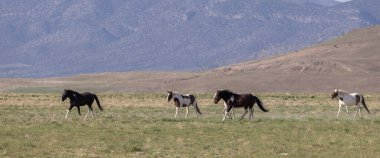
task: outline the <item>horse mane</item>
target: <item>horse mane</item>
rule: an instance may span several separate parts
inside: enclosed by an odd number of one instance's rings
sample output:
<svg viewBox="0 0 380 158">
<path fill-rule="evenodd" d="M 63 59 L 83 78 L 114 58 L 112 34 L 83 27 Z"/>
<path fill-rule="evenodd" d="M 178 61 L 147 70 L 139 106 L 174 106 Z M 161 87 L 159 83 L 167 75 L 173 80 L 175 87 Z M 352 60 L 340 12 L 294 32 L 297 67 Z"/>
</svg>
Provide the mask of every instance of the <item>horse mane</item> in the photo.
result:
<svg viewBox="0 0 380 158">
<path fill-rule="evenodd" d="M 343 93 L 347 95 L 350 95 L 348 93 L 340 89 L 336 89 L 338 90 L 338 93 Z"/>
<path fill-rule="evenodd" d="M 183 98 L 184 98 L 184 95 L 181 93 L 174 91 L 170 91 L 172 95 L 172 98 L 176 98 L 174 97 L 179 96 Z"/>
<path fill-rule="evenodd" d="M 65 90 L 69 93 L 79 95 L 79 93 L 73 90 L 69 89 Z"/>
<path fill-rule="evenodd" d="M 236 94 L 234 92 L 228 89 L 223 89 L 225 90 L 220 90 L 220 92 L 225 93 Z"/>
<path fill-rule="evenodd" d="M 177 94 L 181 95 L 182 94 L 176 91 L 172 91 L 173 94 Z"/>
<path fill-rule="evenodd" d="M 232 91 L 228 89 L 223 89 L 225 90 L 219 90 L 218 96 L 222 98 L 224 99 L 222 100 L 227 100 L 232 96 L 238 95 Z"/>
</svg>

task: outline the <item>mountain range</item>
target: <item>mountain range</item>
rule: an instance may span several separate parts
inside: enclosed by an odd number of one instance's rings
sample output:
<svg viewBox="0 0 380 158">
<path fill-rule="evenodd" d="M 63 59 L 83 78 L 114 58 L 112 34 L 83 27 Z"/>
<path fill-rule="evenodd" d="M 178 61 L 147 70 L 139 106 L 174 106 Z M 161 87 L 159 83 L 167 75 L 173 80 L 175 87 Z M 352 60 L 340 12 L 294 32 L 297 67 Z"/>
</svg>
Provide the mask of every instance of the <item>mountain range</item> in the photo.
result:
<svg viewBox="0 0 380 158">
<path fill-rule="evenodd" d="M 349 2 L 341 3 L 331 0 L 186 0 L 179 1 L 173 0 L 60 0 L 2 0 L 0 10 L 0 77 L 31 77 L 35 78 L 65 76 L 87 73 L 137 71 L 193 71 L 208 70 L 221 66 L 285 53 L 303 48 L 335 37 L 352 30 L 380 23 L 379 0 L 354 0 Z"/>
<path fill-rule="evenodd" d="M 379 79 L 380 81 L 380 51 L 380 25 L 367 28 L 357 29 L 335 39 L 321 43 L 317 45 L 285 54 L 266 58 L 259 60 L 254 60 L 220 67 L 215 69 L 199 72 L 113 72 L 78 75 L 66 77 L 34 79 L 22 78 L 0 78 L 0 91 L 13 92 L 60 92 L 68 88 L 80 91 L 91 91 L 99 93 L 153 92 L 158 93 L 166 93 L 167 89 L 186 93 L 201 92 L 211 93 L 218 89 L 230 89 L 236 92 L 263 93 L 326 93 L 330 94 L 334 88 L 339 88 L 349 92 L 357 92 L 367 94 L 380 92 Z"/>
</svg>

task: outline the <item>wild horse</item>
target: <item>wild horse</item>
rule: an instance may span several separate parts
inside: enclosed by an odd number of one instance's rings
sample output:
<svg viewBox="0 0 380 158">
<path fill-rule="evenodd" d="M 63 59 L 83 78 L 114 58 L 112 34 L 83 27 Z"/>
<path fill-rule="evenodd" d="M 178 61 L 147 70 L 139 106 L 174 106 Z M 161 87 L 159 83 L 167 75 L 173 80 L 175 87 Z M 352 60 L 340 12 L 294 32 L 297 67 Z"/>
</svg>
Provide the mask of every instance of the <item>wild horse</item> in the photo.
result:
<svg viewBox="0 0 380 158">
<path fill-rule="evenodd" d="M 88 113 L 87 113 L 85 118 L 87 118 L 88 115 L 91 110 L 92 117 L 94 117 L 94 113 L 93 110 L 92 105 L 94 101 L 95 100 L 100 110 L 103 111 L 103 107 L 100 104 L 98 97 L 94 94 L 88 92 L 80 93 L 77 92 L 72 90 L 67 90 L 65 89 L 63 94 L 62 97 L 62 101 L 65 101 L 68 97 L 70 100 L 70 105 L 68 109 L 65 117 L 66 120 L 69 112 L 74 106 L 77 107 L 79 116 L 81 117 L 80 108 L 80 106 L 88 105 L 89 109 Z"/>
<path fill-rule="evenodd" d="M 187 118 L 189 111 L 189 107 L 192 106 L 195 108 L 197 116 L 198 118 L 198 115 L 202 115 L 202 114 L 198 106 L 195 96 L 191 94 L 180 94 L 180 93 L 167 90 L 167 102 L 168 102 L 173 98 L 174 103 L 176 107 L 175 119 L 178 116 L 179 112 L 179 108 L 181 107 L 185 107 L 186 109 L 186 118 Z"/>
<path fill-rule="evenodd" d="M 224 121 L 227 116 L 228 112 L 233 108 L 239 108 L 243 107 L 245 111 L 245 113 L 241 116 L 240 120 L 242 120 L 247 113 L 250 112 L 249 116 L 249 120 L 253 120 L 253 107 L 255 103 L 257 103 L 260 109 L 265 112 L 267 112 L 270 110 L 265 109 L 261 102 L 257 97 L 252 95 L 253 94 L 237 94 L 229 90 L 217 90 L 213 97 L 214 101 L 215 105 L 216 104 L 222 99 L 225 103 L 225 105 L 224 116 L 222 121 Z"/>
<path fill-rule="evenodd" d="M 339 108 L 336 117 L 338 117 L 342 106 L 345 106 L 347 114 L 349 114 L 347 106 L 351 106 L 356 105 L 356 111 L 354 115 L 355 118 L 358 112 L 359 112 L 362 117 L 361 108 L 363 107 L 368 111 L 366 112 L 370 113 L 368 108 L 365 102 L 363 95 L 362 95 L 358 93 L 353 93 L 349 94 L 343 91 L 344 90 L 334 89 L 333 93 L 331 95 L 331 99 L 337 98 L 339 99 L 338 104 L 339 102 Z"/>
</svg>

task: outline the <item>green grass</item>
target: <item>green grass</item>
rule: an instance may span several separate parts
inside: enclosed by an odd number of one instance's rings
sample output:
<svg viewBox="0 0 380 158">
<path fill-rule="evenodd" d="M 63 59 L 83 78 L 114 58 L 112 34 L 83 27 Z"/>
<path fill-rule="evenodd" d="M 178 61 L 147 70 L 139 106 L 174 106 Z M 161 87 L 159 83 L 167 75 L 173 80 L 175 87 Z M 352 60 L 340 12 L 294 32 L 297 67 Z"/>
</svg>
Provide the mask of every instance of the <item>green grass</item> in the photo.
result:
<svg viewBox="0 0 380 158">
<path fill-rule="evenodd" d="M 96 106 L 96 117 L 85 120 L 79 118 L 75 108 L 69 115 L 69 119 L 63 120 L 68 102 L 60 102 L 60 94 L 32 94 L 2 93 L 0 97 L 0 157 L 377 157 L 380 153 L 380 122 L 377 104 L 380 100 L 380 95 L 367 95 L 367 103 L 372 113 L 369 115 L 363 111 L 364 118 L 353 118 L 354 109 L 350 108 L 350 117 L 344 111 L 339 118 L 335 118 L 337 107 L 337 101 L 333 101 L 324 95 L 263 94 L 259 95 L 270 112 L 266 113 L 262 112 L 256 107 L 254 120 L 250 122 L 246 119 L 241 121 L 229 119 L 221 123 L 223 104 L 216 105 L 212 104 L 211 94 L 198 94 L 201 111 L 205 114 L 197 119 L 192 108 L 187 119 L 183 118 L 186 110 L 181 110 L 180 118 L 174 119 L 175 108 L 172 103 L 165 103 L 165 94 L 109 94 L 99 95 L 101 102 L 105 107 L 105 112 L 100 112 Z M 235 111 L 238 118 L 241 114 L 242 110 L 240 109 Z M 87 114 L 87 108 L 82 108 L 82 115 Z"/>
</svg>

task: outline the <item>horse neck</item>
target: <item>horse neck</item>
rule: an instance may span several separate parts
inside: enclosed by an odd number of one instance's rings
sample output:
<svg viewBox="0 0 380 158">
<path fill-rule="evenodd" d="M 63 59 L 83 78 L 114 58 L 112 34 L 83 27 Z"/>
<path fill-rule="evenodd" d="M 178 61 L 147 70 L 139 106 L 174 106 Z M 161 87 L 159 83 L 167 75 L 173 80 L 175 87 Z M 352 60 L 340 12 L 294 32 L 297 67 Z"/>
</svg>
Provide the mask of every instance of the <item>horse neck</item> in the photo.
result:
<svg viewBox="0 0 380 158">
<path fill-rule="evenodd" d="M 75 99 L 74 98 L 74 95 L 79 96 L 79 93 L 77 92 L 72 91 L 72 92 L 68 94 L 68 98 L 71 100 Z"/>
<path fill-rule="evenodd" d="M 338 93 L 339 96 L 344 96 L 349 95 L 349 94 L 343 91 L 339 90 Z"/>
<path fill-rule="evenodd" d="M 174 99 L 175 98 L 180 99 L 178 98 L 182 98 L 182 94 L 181 94 L 177 92 L 173 92 L 173 94 L 172 98 Z"/>
<path fill-rule="evenodd" d="M 224 93 L 221 97 L 225 102 L 229 100 L 231 97 L 232 96 L 234 96 L 234 93 L 226 91 L 225 93 L 224 91 Z"/>
</svg>

